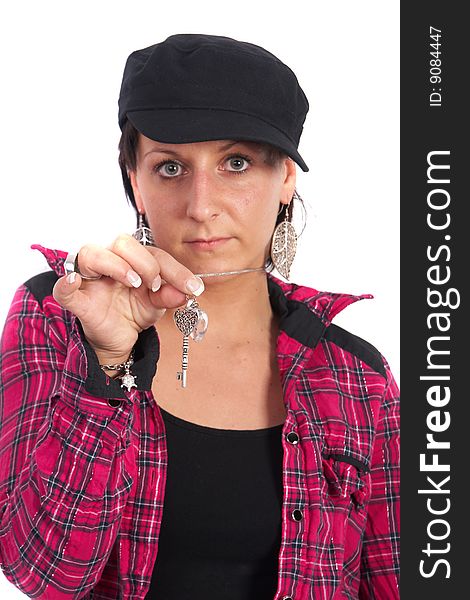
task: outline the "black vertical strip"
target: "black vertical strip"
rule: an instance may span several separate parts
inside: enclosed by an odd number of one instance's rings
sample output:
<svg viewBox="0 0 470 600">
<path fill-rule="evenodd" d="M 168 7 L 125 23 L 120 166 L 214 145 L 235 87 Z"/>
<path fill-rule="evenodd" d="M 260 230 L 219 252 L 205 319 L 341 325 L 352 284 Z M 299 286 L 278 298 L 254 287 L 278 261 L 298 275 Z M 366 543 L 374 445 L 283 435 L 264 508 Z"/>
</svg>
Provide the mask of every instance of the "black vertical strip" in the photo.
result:
<svg viewBox="0 0 470 600">
<path fill-rule="evenodd" d="M 463 15 L 464 3 L 429 0 L 425 2 L 401 2 L 401 253 L 402 293 L 401 358 L 402 425 L 401 484 L 402 515 L 401 560 L 401 599 L 421 598 L 428 600 L 466 596 L 468 573 L 469 502 L 467 481 L 469 454 L 464 444 L 470 438 L 469 395 L 465 380 L 468 363 L 468 267 L 470 234 L 468 212 L 470 197 L 464 181 L 469 171 L 469 153 L 464 142 L 464 134 L 468 139 L 469 120 L 466 96 L 468 64 L 468 22 Z"/>
</svg>

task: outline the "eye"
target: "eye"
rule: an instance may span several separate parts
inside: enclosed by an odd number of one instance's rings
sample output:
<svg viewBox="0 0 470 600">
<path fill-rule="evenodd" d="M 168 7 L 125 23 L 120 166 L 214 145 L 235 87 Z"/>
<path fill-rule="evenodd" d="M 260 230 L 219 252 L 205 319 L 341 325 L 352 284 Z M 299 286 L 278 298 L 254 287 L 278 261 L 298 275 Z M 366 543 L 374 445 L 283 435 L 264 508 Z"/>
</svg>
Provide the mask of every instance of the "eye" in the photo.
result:
<svg viewBox="0 0 470 600">
<path fill-rule="evenodd" d="M 155 166 L 154 171 L 158 173 L 161 177 L 172 178 L 181 174 L 182 172 L 182 165 L 175 161 L 167 161 L 162 162 Z"/>
<path fill-rule="evenodd" d="M 225 162 L 226 166 L 226 170 L 236 172 L 242 173 L 246 171 L 249 167 L 251 160 L 247 157 L 240 155 L 235 155 L 227 158 Z"/>
</svg>

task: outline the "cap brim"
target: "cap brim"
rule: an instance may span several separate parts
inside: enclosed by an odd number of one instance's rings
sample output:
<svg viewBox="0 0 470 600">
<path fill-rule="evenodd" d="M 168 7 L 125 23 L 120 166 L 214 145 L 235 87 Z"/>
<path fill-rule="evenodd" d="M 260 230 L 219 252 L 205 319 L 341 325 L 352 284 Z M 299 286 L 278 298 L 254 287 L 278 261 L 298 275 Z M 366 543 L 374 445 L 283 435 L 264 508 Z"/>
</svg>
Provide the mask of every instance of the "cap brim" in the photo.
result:
<svg viewBox="0 0 470 600">
<path fill-rule="evenodd" d="M 282 132 L 268 123 L 250 115 L 226 110 L 212 109 L 175 109 L 144 110 L 128 112 L 126 116 L 138 131 L 147 137 L 156 141 L 175 144 L 219 140 L 223 139 L 232 140 L 250 141 L 269 144 L 282 150 L 300 166 L 306 173 L 309 169 L 297 150 L 293 142 Z"/>
</svg>

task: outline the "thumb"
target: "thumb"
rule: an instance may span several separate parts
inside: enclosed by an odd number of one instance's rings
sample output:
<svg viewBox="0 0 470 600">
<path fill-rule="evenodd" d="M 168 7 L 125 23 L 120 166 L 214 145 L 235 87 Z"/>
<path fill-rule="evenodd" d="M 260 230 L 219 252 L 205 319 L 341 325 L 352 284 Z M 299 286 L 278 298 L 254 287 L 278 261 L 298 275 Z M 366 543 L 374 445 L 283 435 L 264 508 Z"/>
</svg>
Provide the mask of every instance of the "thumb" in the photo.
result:
<svg viewBox="0 0 470 600">
<path fill-rule="evenodd" d="M 79 317 L 86 311 L 86 307 L 89 300 L 87 296 L 79 289 L 82 282 L 82 279 L 78 273 L 73 272 L 68 275 L 58 279 L 53 289 L 53 296 L 58 303 L 64 308 L 70 311 L 74 314 Z"/>
</svg>

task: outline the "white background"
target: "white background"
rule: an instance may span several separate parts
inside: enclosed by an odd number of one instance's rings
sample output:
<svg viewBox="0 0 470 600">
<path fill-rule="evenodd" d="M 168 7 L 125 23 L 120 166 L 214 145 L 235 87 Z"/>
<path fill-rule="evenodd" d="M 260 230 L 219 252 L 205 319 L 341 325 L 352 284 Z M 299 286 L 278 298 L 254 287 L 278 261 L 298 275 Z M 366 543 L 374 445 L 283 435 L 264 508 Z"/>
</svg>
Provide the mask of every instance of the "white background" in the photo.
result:
<svg viewBox="0 0 470 600">
<path fill-rule="evenodd" d="M 372 293 L 376 299 L 357 302 L 334 319 L 336 323 L 374 344 L 388 360 L 398 381 L 399 375 L 399 2 L 337 0 L 329 3 L 315 0 L 279 4 L 257 0 L 226 2 L 205 0 L 168 2 L 138 0 L 100 3 L 87 0 L 76 3 L 32 0 L 9 4 L 0 15 L 0 51 L 2 90 L 0 97 L 1 145 L 0 323 L 4 322 L 14 291 L 23 281 L 48 267 L 39 252 L 28 249 L 32 243 L 74 251 L 86 242 L 107 244 L 121 231 L 133 232 L 136 217 L 126 203 L 117 162 L 117 101 L 123 67 L 129 52 L 161 41 L 173 33 L 205 33 L 229 36 L 265 47 L 293 69 L 311 104 L 299 150 L 311 169 L 306 175 L 299 168 L 297 188 L 307 207 L 307 226 L 299 240 L 299 250 L 291 274 L 291 281 L 334 292 Z M 24 597 L 0 575 L 0 594 L 3 599 Z M 299 233 L 303 222 L 296 220 Z"/>
</svg>

